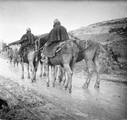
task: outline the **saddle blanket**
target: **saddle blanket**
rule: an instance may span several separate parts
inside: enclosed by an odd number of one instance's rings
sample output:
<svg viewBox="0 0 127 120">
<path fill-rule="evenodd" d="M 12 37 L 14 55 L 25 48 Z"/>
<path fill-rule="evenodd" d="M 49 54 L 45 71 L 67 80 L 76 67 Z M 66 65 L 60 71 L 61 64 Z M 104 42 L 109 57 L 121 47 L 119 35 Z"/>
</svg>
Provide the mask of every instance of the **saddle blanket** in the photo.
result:
<svg viewBox="0 0 127 120">
<path fill-rule="evenodd" d="M 61 49 L 62 45 L 66 42 L 65 41 L 63 42 L 56 42 L 52 44 L 49 46 L 45 46 L 42 51 L 45 56 L 48 57 L 54 57 L 56 53 L 57 52 Z"/>
</svg>

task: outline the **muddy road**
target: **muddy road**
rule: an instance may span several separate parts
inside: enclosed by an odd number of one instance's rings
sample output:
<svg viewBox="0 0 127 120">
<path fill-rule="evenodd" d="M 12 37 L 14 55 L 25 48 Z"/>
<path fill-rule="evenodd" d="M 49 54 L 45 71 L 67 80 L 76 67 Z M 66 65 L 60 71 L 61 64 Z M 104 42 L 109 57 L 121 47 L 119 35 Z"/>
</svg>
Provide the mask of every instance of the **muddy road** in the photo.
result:
<svg viewBox="0 0 127 120">
<path fill-rule="evenodd" d="M 9 80 L 15 83 L 18 83 L 18 87 L 22 87 L 22 89 L 30 92 L 33 94 L 35 94 L 41 98 L 45 101 L 51 104 L 56 107 L 56 109 L 60 111 L 60 110 L 65 112 L 70 117 L 67 117 L 67 119 L 65 114 L 64 118 L 60 118 L 56 117 L 55 119 L 62 120 L 66 119 L 87 120 L 122 120 L 127 119 L 127 86 L 126 84 L 122 82 L 117 82 L 120 81 L 126 81 L 127 79 L 125 76 L 111 75 L 101 75 L 101 79 L 100 88 L 98 89 L 94 89 L 95 77 L 94 75 L 88 89 L 86 90 L 82 89 L 82 87 L 85 82 L 86 77 L 87 73 L 81 72 L 77 72 L 75 71 L 73 78 L 73 87 L 71 95 L 70 93 L 69 95 L 68 91 L 64 91 L 63 87 L 57 84 L 55 88 L 51 87 L 47 88 L 46 85 L 46 77 L 39 78 L 40 69 L 37 73 L 37 78 L 36 82 L 32 83 L 30 79 L 27 79 L 27 75 L 25 73 L 25 78 L 23 81 L 21 78 L 21 66 L 15 67 L 9 63 L 7 59 L 0 58 L 0 81 L 4 81 Z M 53 117 L 49 117 L 49 119 L 53 119 Z M 49 113 L 49 116 L 53 114 Z M 12 87 L 16 86 L 14 85 L 15 86 L 10 86 Z M 52 111 L 54 110 L 53 108 Z"/>
</svg>

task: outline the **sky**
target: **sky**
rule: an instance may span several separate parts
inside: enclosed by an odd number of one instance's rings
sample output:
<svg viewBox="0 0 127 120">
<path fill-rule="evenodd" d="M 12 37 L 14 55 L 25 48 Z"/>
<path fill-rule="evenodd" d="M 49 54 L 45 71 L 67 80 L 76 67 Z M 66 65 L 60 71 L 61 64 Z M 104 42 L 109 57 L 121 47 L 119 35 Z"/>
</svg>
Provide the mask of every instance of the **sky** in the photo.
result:
<svg viewBox="0 0 127 120">
<path fill-rule="evenodd" d="M 8 43 L 18 40 L 22 37 L 22 35 L 26 33 L 26 28 L 30 27 L 33 34 L 36 35 L 44 34 L 50 32 L 53 26 L 53 22 L 56 18 L 60 20 L 61 24 L 69 31 L 77 29 L 81 27 L 85 27 L 86 26 L 94 23 L 103 21 L 108 20 L 120 18 L 127 17 L 127 2 L 125 1 L 96 1 L 97 0 L 92 1 L 86 0 L 88 1 L 72 1 L 74 0 L 68 1 L 64 0 L 58 1 L 52 0 L 54 1 L 41 1 L 37 0 L 37 1 L 33 0 L 29 0 L 25 1 L 25 0 L 14 1 L 3 0 L 5 1 L 0 1 L 0 41 L 2 41 Z"/>
</svg>

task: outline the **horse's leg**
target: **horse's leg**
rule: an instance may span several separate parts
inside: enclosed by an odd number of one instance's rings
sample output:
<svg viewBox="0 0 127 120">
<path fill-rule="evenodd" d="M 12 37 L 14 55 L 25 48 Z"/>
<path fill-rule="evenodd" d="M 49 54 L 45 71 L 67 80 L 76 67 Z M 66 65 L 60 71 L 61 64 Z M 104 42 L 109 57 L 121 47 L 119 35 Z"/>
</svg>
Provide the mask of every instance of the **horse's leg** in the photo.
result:
<svg viewBox="0 0 127 120">
<path fill-rule="evenodd" d="M 61 85 L 64 85 L 67 79 L 67 74 L 64 69 L 65 68 L 61 68 L 61 72 L 62 80 Z"/>
<path fill-rule="evenodd" d="M 16 66 L 18 67 L 18 59 L 16 62 Z"/>
<path fill-rule="evenodd" d="M 15 68 L 15 59 L 12 59 L 12 62 Z"/>
<path fill-rule="evenodd" d="M 46 76 L 45 67 L 45 63 L 42 63 L 42 72 L 43 74 L 41 75 Z"/>
<path fill-rule="evenodd" d="M 42 64 L 43 65 L 41 61 L 40 63 L 40 77 L 42 77 L 42 66 L 43 68 Z"/>
<path fill-rule="evenodd" d="M 47 65 L 47 87 L 49 87 L 50 78 L 49 73 L 49 67 L 51 66 Z"/>
<path fill-rule="evenodd" d="M 51 67 L 51 71 L 52 75 L 51 73 L 52 77 L 52 83 L 54 88 L 55 86 L 55 66 L 53 66 Z"/>
<path fill-rule="evenodd" d="M 15 61 L 13 59 L 13 64 L 15 68 Z"/>
<path fill-rule="evenodd" d="M 68 76 L 69 83 L 68 88 L 70 93 L 71 93 L 72 85 L 72 78 L 74 67 L 75 64 L 78 56 L 79 55 L 75 53 L 75 54 L 72 58 L 72 60 L 70 64 L 70 68 L 68 64 L 68 68 L 69 72 L 68 71 L 69 74 L 69 78 Z"/>
<path fill-rule="evenodd" d="M 99 69 L 99 61 L 98 63 L 97 59 L 95 59 L 95 68 L 96 66 L 95 71 L 97 76 L 96 81 L 94 88 L 99 88 L 100 82 Z"/>
<path fill-rule="evenodd" d="M 65 91 L 68 87 L 69 90 L 69 93 L 71 93 L 72 85 L 72 74 L 73 74 L 71 69 L 69 65 L 70 64 L 65 64 L 63 65 L 66 72 L 67 72 L 68 78 L 66 81 L 64 87 L 65 85 Z"/>
<path fill-rule="evenodd" d="M 29 61 L 30 69 L 32 73 L 32 76 L 31 79 L 33 83 L 35 80 L 36 75 L 35 72 L 33 61 Z"/>
<path fill-rule="evenodd" d="M 10 64 L 12 64 L 12 58 L 10 58 Z"/>
<path fill-rule="evenodd" d="M 18 68 L 18 59 L 16 57 L 16 64 Z"/>
<path fill-rule="evenodd" d="M 25 63 L 21 62 L 22 74 L 21 79 L 24 79 L 24 64 Z"/>
<path fill-rule="evenodd" d="M 40 77 L 45 76 L 46 76 L 44 69 L 44 64 L 45 63 L 41 62 L 40 63 L 41 70 Z"/>
<path fill-rule="evenodd" d="M 88 88 L 88 87 L 90 83 L 91 78 L 94 71 L 93 64 L 94 64 L 92 60 L 88 60 L 87 62 L 86 60 L 86 64 L 88 69 L 88 74 L 85 84 L 84 83 L 83 88 Z"/>
<path fill-rule="evenodd" d="M 29 67 L 29 63 L 26 64 L 27 72 L 27 78 L 30 79 Z"/>
<path fill-rule="evenodd" d="M 34 80 L 36 80 L 36 75 L 38 66 L 38 62 L 36 62 L 34 66 Z"/>
<path fill-rule="evenodd" d="M 55 66 L 55 74 L 56 78 L 55 78 L 57 83 L 59 84 L 61 81 L 60 81 L 62 73 L 61 74 L 62 70 L 62 69 L 60 65 L 56 65 L 58 66 Z"/>
</svg>

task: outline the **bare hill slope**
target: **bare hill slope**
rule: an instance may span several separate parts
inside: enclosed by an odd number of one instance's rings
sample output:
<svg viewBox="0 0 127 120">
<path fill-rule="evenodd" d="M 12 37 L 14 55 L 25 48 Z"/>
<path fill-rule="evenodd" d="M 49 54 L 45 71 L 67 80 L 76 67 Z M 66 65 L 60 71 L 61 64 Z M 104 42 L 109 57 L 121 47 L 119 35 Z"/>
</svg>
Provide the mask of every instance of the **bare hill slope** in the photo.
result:
<svg viewBox="0 0 127 120">
<path fill-rule="evenodd" d="M 107 44 L 113 48 L 114 52 L 116 52 L 118 54 L 122 57 L 122 60 L 126 61 L 127 59 L 127 51 L 126 53 L 127 49 L 127 18 L 119 18 L 121 19 L 117 19 L 105 21 L 89 25 L 89 26 L 79 28 L 79 29 L 71 31 L 68 33 L 82 40 L 87 40 L 91 39 L 98 42 L 103 44 L 105 45 Z"/>
</svg>

